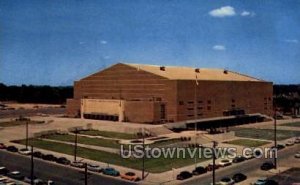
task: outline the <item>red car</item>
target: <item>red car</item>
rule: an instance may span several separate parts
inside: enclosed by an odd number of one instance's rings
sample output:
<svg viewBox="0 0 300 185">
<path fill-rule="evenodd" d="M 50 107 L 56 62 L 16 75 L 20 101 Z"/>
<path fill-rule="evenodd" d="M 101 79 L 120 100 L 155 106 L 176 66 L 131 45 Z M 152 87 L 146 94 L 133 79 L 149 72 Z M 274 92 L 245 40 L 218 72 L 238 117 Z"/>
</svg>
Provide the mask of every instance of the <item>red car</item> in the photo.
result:
<svg viewBox="0 0 300 185">
<path fill-rule="evenodd" d="M 213 164 L 211 163 L 206 167 L 207 171 L 212 171 L 213 169 Z M 215 170 L 221 167 L 219 164 L 215 164 Z"/>
<path fill-rule="evenodd" d="M 5 144 L 1 143 L 0 144 L 0 149 L 6 149 L 7 147 Z"/>
</svg>

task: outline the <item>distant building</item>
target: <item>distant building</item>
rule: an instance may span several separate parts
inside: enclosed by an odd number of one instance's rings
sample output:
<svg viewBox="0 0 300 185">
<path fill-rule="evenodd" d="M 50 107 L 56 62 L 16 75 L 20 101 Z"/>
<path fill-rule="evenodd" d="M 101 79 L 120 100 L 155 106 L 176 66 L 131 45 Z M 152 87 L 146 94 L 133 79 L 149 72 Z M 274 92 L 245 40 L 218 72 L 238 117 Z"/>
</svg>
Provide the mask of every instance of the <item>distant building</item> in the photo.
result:
<svg viewBox="0 0 300 185">
<path fill-rule="evenodd" d="M 209 69 L 185 67 L 157 66 L 153 65 L 118 63 L 108 68 L 84 78 L 74 83 L 74 99 L 67 99 L 67 116 L 93 119 L 149 123 L 177 122 L 188 120 L 197 120 L 207 118 L 235 116 L 259 113 L 269 115 L 273 112 L 272 98 L 273 90 L 272 83 L 260 80 L 252 77 L 227 70 L 221 69 Z"/>
</svg>

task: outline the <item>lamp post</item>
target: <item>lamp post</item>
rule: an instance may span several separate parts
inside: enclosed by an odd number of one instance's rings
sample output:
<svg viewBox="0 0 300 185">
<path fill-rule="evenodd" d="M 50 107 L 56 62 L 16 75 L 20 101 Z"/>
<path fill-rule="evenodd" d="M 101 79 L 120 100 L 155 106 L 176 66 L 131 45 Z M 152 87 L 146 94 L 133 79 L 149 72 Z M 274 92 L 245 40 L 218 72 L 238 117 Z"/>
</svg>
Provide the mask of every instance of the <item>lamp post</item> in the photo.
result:
<svg viewBox="0 0 300 185">
<path fill-rule="evenodd" d="M 76 162 L 77 158 L 77 144 L 78 138 L 77 134 L 78 132 L 76 127 L 75 131 L 75 135 L 74 146 L 74 162 Z"/>
<path fill-rule="evenodd" d="M 28 129 L 29 131 L 28 125 L 28 121 L 26 121 L 26 148 L 28 151 Z"/>
<path fill-rule="evenodd" d="M 276 153 L 274 155 L 274 169 L 277 169 L 277 125 L 276 121 L 277 123 L 277 117 L 276 119 L 277 115 L 277 112 L 276 107 L 275 105 L 274 112 L 274 139 L 275 151 Z"/>
<path fill-rule="evenodd" d="M 215 141 L 213 141 L 213 149 L 212 147 L 213 151 L 213 168 L 212 175 L 213 181 L 213 185 L 215 185 L 215 164 L 216 156 L 215 152 L 217 144 L 217 142 Z"/>
</svg>

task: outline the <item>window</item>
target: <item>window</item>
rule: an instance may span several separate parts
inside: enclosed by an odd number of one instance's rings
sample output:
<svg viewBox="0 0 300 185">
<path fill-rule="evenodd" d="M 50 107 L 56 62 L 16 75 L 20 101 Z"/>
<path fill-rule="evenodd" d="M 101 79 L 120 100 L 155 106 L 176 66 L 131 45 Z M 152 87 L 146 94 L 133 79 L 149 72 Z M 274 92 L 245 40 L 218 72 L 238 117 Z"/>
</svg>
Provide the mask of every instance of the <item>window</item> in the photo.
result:
<svg viewBox="0 0 300 185">
<path fill-rule="evenodd" d="M 197 109 L 202 110 L 204 108 L 202 107 L 197 107 Z"/>
<path fill-rule="evenodd" d="M 188 104 L 194 104 L 194 101 L 188 101 Z"/>
<path fill-rule="evenodd" d="M 209 100 L 208 99 L 207 104 L 211 104 L 211 100 Z"/>
<path fill-rule="evenodd" d="M 211 110 L 211 106 L 207 106 L 207 110 Z"/>
<path fill-rule="evenodd" d="M 235 103 L 235 99 L 232 99 L 232 103 Z"/>
<path fill-rule="evenodd" d="M 179 101 L 179 105 L 184 105 L 184 102 L 183 101 Z"/>
<path fill-rule="evenodd" d="M 201 104 L 204 102 L 199 100 L 198 103 Z"/>
<path fill-rule="evenodd" d="M 194 115 L 190 115 L 192 114 L 186 116 L 190 117 L 194 117 Z"/>
<path fill-rule="evenodd" d="M 194 108 L 190 107 L 191 108 L 187 108 L 187 110 L 194 110 Z"/>
<path fill-rule="evenodd" d="M 196 114 L 199 116 L 203 116 L 203 114 L 201 113 Z"/>
<path fill-rule="evenodd" d="M 233 108 L 235 108 L 235 105 L 233 104 L 230 106 Z"/>
</svg>

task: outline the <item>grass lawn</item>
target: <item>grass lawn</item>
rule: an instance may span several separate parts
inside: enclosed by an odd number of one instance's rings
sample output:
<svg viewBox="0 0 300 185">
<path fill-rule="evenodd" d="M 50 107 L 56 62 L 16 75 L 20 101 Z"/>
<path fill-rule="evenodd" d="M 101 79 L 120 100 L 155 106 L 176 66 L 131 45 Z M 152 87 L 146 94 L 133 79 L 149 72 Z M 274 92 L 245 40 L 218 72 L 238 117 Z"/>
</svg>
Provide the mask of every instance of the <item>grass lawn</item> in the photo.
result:
<svg viewBox="0 0 300 185">
<path fill-rule="evenodd" d="M 260 139 L 269 140 L 273 140 L 274 136 L 274 132 L 273 129 L 264 129 L 246 128 L 234 128 L 233 131 L 235 131 L 236 136 L 240 137 L 249 138 Z M 277 130 L 277 138 L 278 140 L 282 140 L 287 139 L 293 137 L 300 136 L 300 131 L 284 130 Z"/>
<path fill-rule="evenodd" d="M 137 139 L 137 136 L 134 134 L 126 133 L 114 132 L 108 131 L 92 130 L 87 130 L 83 131 L 80 131 L 80 134 L 95 136 L 101 136 L 110 138 L 123 139 Z"/>
<path fill-rule="evenodd" d="M 285 126 L 296 127 L 300 127 L 300 122 L 289 122 L 291 123 L 286 123 L 279 125 L 281 126 Z"/>
<path fill-rule="evenodd" d="M 131 158 L 129 159 L 125 159 L 120 156 L 116 154 L 101 151 L 79 147 L 78 148 L 78 156 L 92 160 L 104 162 L 110 164 L 114 164 L 127 167 L 142 170 L 142 159 Z M 170 170 L 173 168 L 177 168 L 193 164 L 195 159 L 187 157 L 183 159 L 184 158 L 165 158 L 159 157 L 161 158 L 155 158 L 147 159 L 146 157 L 145 163 L 145 167 L 146 171 L 154 173 L 158 173 Z M 34 146 L 34 147 L 53 151 L 66 154 L 73 155 L 74 150 L 73 146 L 65 144 L 58 143 L 37 139 L 30 139 L 29 144 Z M 198 158 L 197 161 L 200 162 L 208 159 L 204 158 Z M 25 140 L 15 141 L 18 143 L 25 144 Z"/>
<path fill-rule="evenodd" d="M 78 136 L 78 143 L 82 144 L 98 146 L 104 147 L 115 148 L 120 148 L 120 144 L 115 140 L 104 139 L 100 138 L 91 138 L 82 136 Z M 53 140 L 69 142 L 73 143 L 75 139 L 75 136 L 73 135 L 64 134 L 66 135 L 57 134 L 53 134 L 55 135 L 49 135 L 42 137 L 44 138 Z"/>
<path fill-rule="evenodd" d="M 226 143 L 230 144 L 243 146 L 250 147 L 258 147 L 269 143 L 271 142 L 263 141 L 256 140 L 246 139 L 237 139 L 235 140 L 234 140 L 226 142 Z"/>
<path fill-rule="evenodd" d="M 27 122 L 29 123 L 27 124 L 41 124 L 45 122 L 43 121 L 31 121 L 33 120 L 30 121 L 14 121 L 0 122 L 0 127 L 10 127 L 14 126 L 25 125 L 26 123 Z"/>
</svg>

